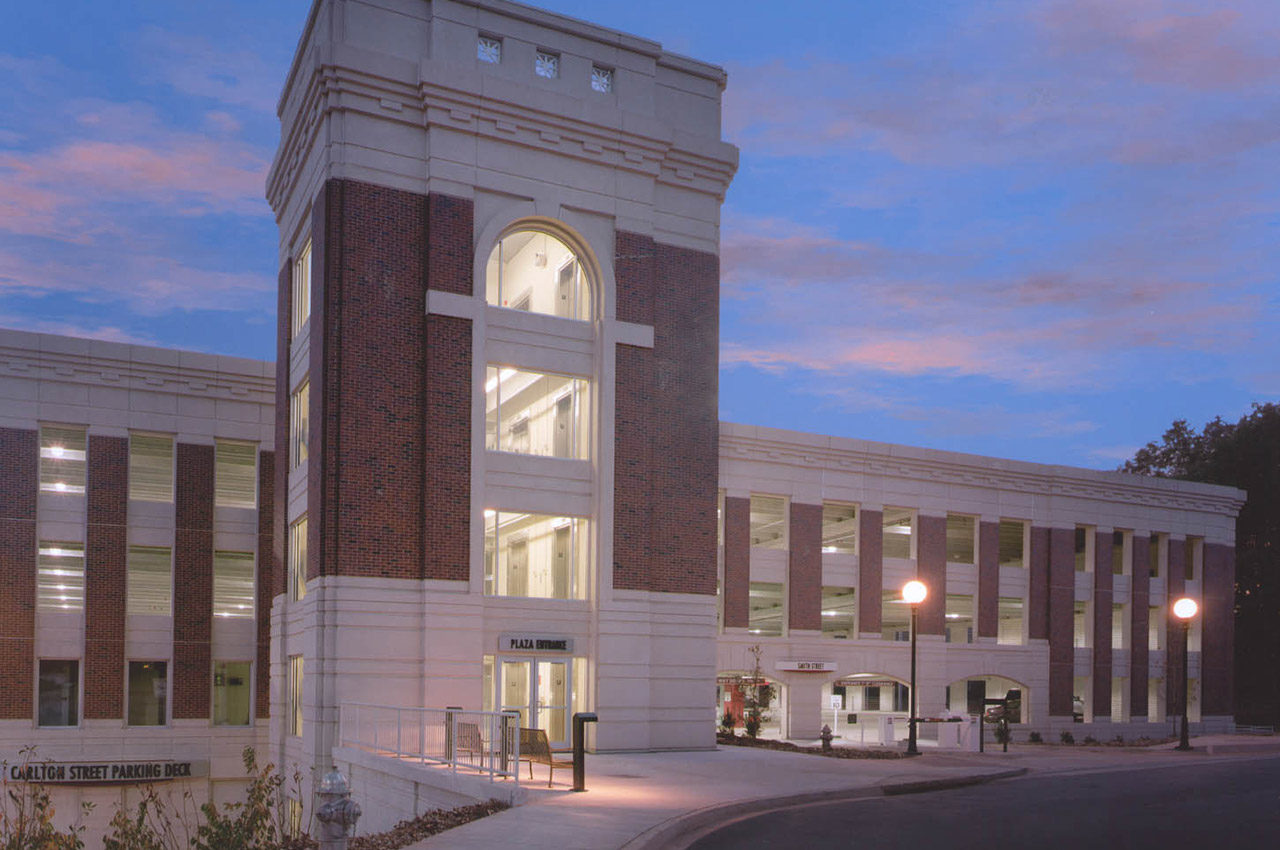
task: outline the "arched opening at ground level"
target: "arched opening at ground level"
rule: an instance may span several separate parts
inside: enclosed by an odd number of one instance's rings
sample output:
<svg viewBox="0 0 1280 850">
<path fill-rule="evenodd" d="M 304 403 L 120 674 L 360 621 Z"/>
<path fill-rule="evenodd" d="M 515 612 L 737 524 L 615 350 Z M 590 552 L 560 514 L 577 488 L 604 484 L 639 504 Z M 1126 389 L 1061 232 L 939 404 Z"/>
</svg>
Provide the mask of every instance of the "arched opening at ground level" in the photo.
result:
<svg viewBox="0 0 1280 850">
<path fill-rule="evenodd" d="M 856 673 L 844 675 L 824 685 L 821 694 L 821 708 L 824 724 L 830 726 L 835 737 L 844 743 L 863 744 L 886 744 L 907 738 L 910 700 L 910 691 L 907 683 L 893 676 L 881 673 Z"/>
<path fill-rule="evenodd" d="M 1024 684 L 1013 679 L 997 675 L 979 675 L 962 678 L 953 682 L 946 687 L 944 705 L 948 716 L 965 717 L 977 717 L 984 714 L 989 721 L 996 721 L 1007 705 L 1008 718 L 1011 723 L 1023 723 L 1029 719 L 1031 693 Z M 1004 700 L 1003 706 L 989 705 L 986 700 Z"/>
<path fill-rule="evenodd" d="M 738 671 L 725 671 L 717 674 L 716 702 L 716 718 L 717 728 L 723 731 L 733 730 L 737 734 L 745 734 L 753 714 L 759 717 L 757 736 L 777 739 L 784 737 L 786 713 L 786 689 L 783 684 L 767 676 L 754 676 L 750 673 Z"/>
</svg>

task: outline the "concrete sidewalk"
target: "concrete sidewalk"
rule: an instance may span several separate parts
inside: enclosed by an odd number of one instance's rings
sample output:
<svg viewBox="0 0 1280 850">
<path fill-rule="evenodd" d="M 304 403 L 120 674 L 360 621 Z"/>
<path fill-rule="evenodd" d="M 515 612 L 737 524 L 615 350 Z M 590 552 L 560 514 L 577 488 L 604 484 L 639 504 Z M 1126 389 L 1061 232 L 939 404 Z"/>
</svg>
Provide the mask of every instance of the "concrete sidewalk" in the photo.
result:
<svg viewBox="0 0 1280 850">
<path fill-rule="evenodd" d="M 1193 740 L 1197 752 L 1183 753 L 1164 748 L 1061 747 L 1042 745 L 1014 745 L 1007 754 L 995 749 L 984 754 L 928 751 L 919 758 L 895 760 L 841 759 L 741 747 L 721 747 L 714 751 L 588 756 L 586 793 L 570 792 L 570 771 L 557 771 L 555 788 L 547 790 L 545 768 L 536 766 L 534 782 L 521 781 L 530 792 L 526 804 L 410 845 L 413 850 L 482 850 L 515 845 L 525 850 L 647 850 L 686 846 L 693 838 L 725 822 L 771 808 L 815 802 L 942 789 L 1029 773 L 1044 774 L 1081 773 L 1167 765 L 1211 758 L 1208 747 L 1261 755 L 1280 752 L 1280 738 L 1215 737 Z"/>
</svg>

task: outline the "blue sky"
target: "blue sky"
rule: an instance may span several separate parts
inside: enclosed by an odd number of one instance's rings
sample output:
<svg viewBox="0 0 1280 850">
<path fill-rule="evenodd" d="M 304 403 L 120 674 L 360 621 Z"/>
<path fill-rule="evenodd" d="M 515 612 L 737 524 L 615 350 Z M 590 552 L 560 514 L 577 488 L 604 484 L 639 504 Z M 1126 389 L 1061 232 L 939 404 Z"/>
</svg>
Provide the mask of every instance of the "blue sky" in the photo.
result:
<svg viewBox="0 0 1280 850">
<path fill-rule="evenodd" d="M 545 0 L 546 8 L 659 40 L 670 49 L 726 66 L 725 136 L 741 148 L 741 168 L 722 211 L 722 419 L 1047 462 L 1111 468 L 1179 417 L 1198 425 L 1218 414 L 1231 419 L 1280 393 L 1280 5 L 1270 0 L 920 0 L 832 2 Z M 261 186 L 279 133 L 273 106 L 310 2 L 7 3 L 0 47 L 0 325 L 272 358 L 276 229 Z"/>
</svg>

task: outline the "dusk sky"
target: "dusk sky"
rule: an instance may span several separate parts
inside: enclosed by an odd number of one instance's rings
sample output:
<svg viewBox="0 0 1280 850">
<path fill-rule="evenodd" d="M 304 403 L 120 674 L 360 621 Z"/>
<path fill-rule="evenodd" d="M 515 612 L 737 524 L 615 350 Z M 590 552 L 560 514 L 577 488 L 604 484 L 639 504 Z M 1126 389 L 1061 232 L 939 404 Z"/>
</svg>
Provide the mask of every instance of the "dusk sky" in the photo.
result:
<svg viewBox="0 0 1280 850">
<path fill-rule="evenodd" d="M 725 66 L 724 136 L 741 148 L 741 167 L 723 207 L 721 419 L 1053 463 L 1112 468 L 1175 420 L 1237 419 L 1255 402 L 1280 398 L 1280 4 L 1275 0 L 918 0 L 778 3 L 741 0 L 547 0 L 536 5 L 660 41 L 669 49 Z M 0 326 L 274 358 L 276 229 L 262 186 L 278 137 L 277 100 L 310 0 L 216 0 L 212 2 L 5 3 L 0 30 Z"/>
</svg>

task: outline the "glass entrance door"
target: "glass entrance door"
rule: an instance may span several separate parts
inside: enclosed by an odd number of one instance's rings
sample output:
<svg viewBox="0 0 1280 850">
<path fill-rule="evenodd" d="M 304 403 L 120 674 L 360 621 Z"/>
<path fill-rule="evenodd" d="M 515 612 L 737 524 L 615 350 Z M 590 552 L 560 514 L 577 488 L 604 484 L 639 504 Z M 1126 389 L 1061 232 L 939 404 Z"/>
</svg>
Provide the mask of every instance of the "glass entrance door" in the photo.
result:
<svg viewBox="0 0 1280 850">
<path fill-rule="evenodd" d="M 519 712 L 521 726 L 542 729 L 546 732 L 549 742 L 553 748 L 569 746 L 569 663 L 565 661 L 552 661 L 533 659 L 502 659 L 500 666 L 501 710 Z"/>
</svg>

